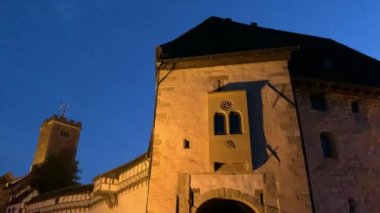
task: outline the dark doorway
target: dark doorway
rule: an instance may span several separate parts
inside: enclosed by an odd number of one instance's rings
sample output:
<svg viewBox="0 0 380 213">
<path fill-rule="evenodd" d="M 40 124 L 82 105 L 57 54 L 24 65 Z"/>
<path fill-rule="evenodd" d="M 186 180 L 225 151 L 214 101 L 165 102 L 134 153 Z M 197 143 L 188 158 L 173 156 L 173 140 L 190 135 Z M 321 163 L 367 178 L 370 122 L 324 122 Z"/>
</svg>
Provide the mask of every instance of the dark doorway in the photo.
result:
<svg viewBox="0 0 380 213">
<path fill-rule="evenodd" d="M 197 210 L 196 213 L 254 213 L 254 212 L 250 207 L 245 204 L 238 201 L 223 199 L 211 199 L 202 204 Z"/>
</svg>

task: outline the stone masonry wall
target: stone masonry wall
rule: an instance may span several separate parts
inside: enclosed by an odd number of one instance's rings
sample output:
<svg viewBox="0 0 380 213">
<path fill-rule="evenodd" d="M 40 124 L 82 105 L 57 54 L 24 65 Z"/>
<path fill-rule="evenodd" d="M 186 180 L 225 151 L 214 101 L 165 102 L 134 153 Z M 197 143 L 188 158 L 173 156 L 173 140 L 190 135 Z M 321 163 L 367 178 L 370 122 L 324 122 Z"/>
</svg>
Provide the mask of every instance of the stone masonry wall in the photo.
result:
<svg viewBox="0 0 380 213">
<path fill-rule="evenodd" d="M 255 169 L 245 174 L 261 174 L 264 178 L 263 190 L 264 194 L 264 207 L 267 212 L 311 212 L 311 206 L 298 124 L 295 108 L 264 82 L 269 80 L 273 87 L 280 91 L 292 101 L 293 97 L 288 72 L 287 61 L 275 61 L 262 63 L 254 63 L 175 70 L 171 71 L 165 70 L 160 71 L 160 80 L 165 79 L 159 84 L 153 146 L 152 167 L 148 198 L 148 211 L 153 213 L 174 212 L 179 208 L 181 213 L 189 210 L 178 207 L 177 203 L 190 199 L 176 196 L 189 196 L 188 189 L 181 190 L 181 188 L 191 188 L 191 175 L 205 175 L 200 177 L 207 178 L 207 174 L 224 176 L 233 175 L 213 172 L 209 164 L 208 122 L 208 105 L 207 94 L 218 88 L 218 79 L 222 86 L 235 83 L 256 82 L 263 87 L 257 90 L 256 103 L 248 110 L 253 110 L 254 114 L 250 122 L 251 128 L 254 132 L 252 140 Z M 213 188 L 224 191 L 223 185 L 206 185 L 218 183 L 204 179 L 197 182 L 197 192 L 199 196 L 217 194 L 206 190 Z M 251 185 L 247 179 L 235 179 L 239 181 L 229 181 L 228 191 L 237 191 L 247 185 Z M 190 141 L 190 148 L 185 149 L 183 145 L 184 140 Z M 252 188 L 251 193 L 246 196 L 254 197 L 256 188 Z M 261 149 L 255 147 L 262 143 Z"/>
<path fill-rule="evenodd" d="M 378 200 L 380 194 L 380 100 L 373 99 L 355 96 L 351 96 L 328 93 L 326 96 L 327 104 L 327 111 L 323 112 L 311 110 L 310 105 L 309 95 L 307 91 L 296 90 L 300 117 L 305 147 L 311 179 L 311 185 L 316 212 L 320 213 L 337 212 L 375 212 L 380 209 L 380 204 Z M 337 158 L 323 158 L 320 137 L 320 131 L 325 131 L 330 132 L 336 145 L 337 154 Z M 351 100 L 359 101 L 359 113 L 351 113 Z"/>
</svg>

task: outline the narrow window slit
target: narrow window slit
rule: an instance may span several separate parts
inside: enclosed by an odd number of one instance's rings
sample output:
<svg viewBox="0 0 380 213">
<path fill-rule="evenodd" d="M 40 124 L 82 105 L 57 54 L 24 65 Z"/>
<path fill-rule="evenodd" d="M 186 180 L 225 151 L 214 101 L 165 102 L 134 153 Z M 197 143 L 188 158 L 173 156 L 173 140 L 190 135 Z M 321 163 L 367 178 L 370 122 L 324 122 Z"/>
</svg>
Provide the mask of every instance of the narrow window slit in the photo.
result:
<svg viewBox="0 0 380 213">
<path fill-rule="evenodd" d="M 352 101 L 351 104 L 351 109 L 352 113 L 359 113 L 360 112 L 359 105 L 358 101 Z"/>
<path fill-rule="evenodd" d="M 336 144 L 330 132 L 321 132 L 320 135 L 320 140 L 321 144 L 322 152 L 324 158 L 336 158 L 338 157 L 337 154 Z"/>
</svg>

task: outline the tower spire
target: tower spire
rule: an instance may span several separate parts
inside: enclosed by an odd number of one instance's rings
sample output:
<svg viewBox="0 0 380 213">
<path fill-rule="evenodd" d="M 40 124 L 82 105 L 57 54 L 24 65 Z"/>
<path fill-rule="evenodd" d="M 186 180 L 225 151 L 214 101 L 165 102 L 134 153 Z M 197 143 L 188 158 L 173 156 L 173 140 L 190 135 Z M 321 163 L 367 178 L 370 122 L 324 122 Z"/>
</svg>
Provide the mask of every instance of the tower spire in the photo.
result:
<svg viewBox="0 0 380 213">
<path fill-rule="evenodd" d="M 59 106 L 59 113 L 60 117 L 65 117 L 66 115 L 67 110 L 69 107 L 69 106 L 66 101 L 62 101 L 60 105 Z"/>
</svg>

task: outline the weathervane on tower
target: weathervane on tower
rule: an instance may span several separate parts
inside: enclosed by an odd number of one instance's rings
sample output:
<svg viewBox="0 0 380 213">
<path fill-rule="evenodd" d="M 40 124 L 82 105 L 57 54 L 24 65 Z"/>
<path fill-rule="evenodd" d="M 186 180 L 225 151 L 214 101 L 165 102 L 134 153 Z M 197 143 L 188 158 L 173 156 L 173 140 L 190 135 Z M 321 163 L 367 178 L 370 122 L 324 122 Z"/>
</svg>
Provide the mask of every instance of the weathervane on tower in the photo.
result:
<svg viewBox="0 0 380 213">
<path fill-rule="evenodd" d="M 69 107 L 70 106 L 66 103 L 68 102 L 62 101 L 60 105 L 59 106 L 59 111 L 60 117 L 64 118 L 66 115 L 67 110 Z"/>
</svg>

